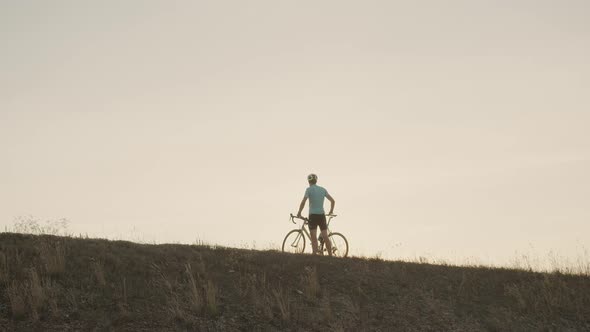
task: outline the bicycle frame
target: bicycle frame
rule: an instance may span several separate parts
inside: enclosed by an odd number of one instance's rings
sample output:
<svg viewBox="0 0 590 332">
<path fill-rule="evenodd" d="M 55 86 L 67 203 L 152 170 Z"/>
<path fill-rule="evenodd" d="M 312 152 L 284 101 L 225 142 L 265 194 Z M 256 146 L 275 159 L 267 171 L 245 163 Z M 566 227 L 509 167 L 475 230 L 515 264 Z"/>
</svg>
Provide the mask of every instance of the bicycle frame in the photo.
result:
<svg viewBox="0 0 590 332">
<path fill-rule="evenodd" d="M 290 219 L 293 224 L 297 224 L 295 218 L 303 220 L 303 222 L 301 226 L 288 232 L 283 241 L 282 250 L 297 253 L 303 253 L 305 250 L 306 237 L 313 244 L 314 240 L 311 235 L 311 233 L 305 225 L 309 224 L 309 219 L 307 218 L 295 216 L 291 213 Z M 328 237 L 332 245 L 331 247 L 332 255 L 335 254 L 340 257 L 347 257 L 349 249 L 348 246 L 348 242 L 344 235 L 340 233 L 331 231 L 329 227 L 331 220 L 337 215 L 326 215 L 327 218 L 326 222 Z M 319 254 L 323 254 L 326 249 L 324 245 L 325 244 L 321 236 L 318 236 Z M 334 243 L 334 239 L 336 239 L 336 244 Z M 304 244 L 300 244 L 302 240 Z"/>
<path fill-rule="evenodd" d="M 304 226 L 308 224 L 309 219 L 307 218 L 302 217 L 298 217 L 292 214 L 291 215 L 291 221 L 295 224 L 297 223 L 293 220 L 296 219 L 300 219 L 304 221 L 301 226 L 301 229 L 306 236 L 311 242 L 311 235 L 307 228 Z M 327 231 L 329 236 L 332 232 L 330 230 L 329 226 L 330 222 L 333 218 L 337 216 L 338 215 L 328 215 L 327 226 Z"/>
</svg>

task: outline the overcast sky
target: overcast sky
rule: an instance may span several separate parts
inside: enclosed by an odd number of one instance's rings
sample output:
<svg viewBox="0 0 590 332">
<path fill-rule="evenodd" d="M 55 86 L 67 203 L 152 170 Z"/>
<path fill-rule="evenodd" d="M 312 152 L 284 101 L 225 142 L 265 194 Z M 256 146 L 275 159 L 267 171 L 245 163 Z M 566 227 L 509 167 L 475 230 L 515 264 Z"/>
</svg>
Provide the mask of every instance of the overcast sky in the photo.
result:
<svg viewBox="0 0 590 332">
<path fill-rule="evenodd" d="M 292 227 L 287 216 L 296 211 L 307 185 L 306 174 L 315 172 L 337 203 L 333 229 L 348 236 L 352 255 L 381 255 L 390 259 L 424 256 L 505 264 L 521 253 L 532 250 L 541 256 L 550 251 L 572 258 L 590 247 L 590 7 L 590 1 L 207 1 L 0 1 L 0 225 L 10 227 L 17 216 L 32 215 L 42 219 L 68 218 L 71 232 L 144 241 L 190 243 L 198 240 L 230 246 L 277 246 Z"/>
</svg>

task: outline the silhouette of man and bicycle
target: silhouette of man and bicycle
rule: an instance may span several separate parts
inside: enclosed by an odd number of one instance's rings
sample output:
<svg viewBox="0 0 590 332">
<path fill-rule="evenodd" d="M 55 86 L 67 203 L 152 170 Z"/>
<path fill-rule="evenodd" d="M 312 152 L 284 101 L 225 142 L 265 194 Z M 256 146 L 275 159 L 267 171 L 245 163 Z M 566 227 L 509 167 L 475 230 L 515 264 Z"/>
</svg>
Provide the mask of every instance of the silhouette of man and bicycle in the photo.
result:
<svg viewBox="0 0 590 332">
<path fill-rule="evenodd" d="M 309 174 L 307 178 L 309 185 L 300 204 L 297 215 L 290 214 L 290 220 L 295 224 L 295 219 L 304 220 L 300 229 L 294 229 L 287 234 L 283 242 L 282 249 L 283 252 L 301 253 L 305 251 L 306 237 L 311 241 L 313 254 L 318 254 L 323 255 L 326 250 L 329 256 L 346 257 L 348 253 L 348 243 L 345 237 L 339 233 L 334 233 L 329 230 L 329 225 L 331 220 L 337 216 L 333 214 L 335 201 L 325 188 L 317 185 L 317 175 L 313 174 Z M 301 213 L 309 199 L 309 218 L 302 217 Z M 325 215 L 324 204 L 325 197 L 331 202 L 329 213 Z M 319 226 L 321 235 L 318 239 L 317 230 Z M 309 231 L 304 227 L 308 225 Z"/>
</svg>

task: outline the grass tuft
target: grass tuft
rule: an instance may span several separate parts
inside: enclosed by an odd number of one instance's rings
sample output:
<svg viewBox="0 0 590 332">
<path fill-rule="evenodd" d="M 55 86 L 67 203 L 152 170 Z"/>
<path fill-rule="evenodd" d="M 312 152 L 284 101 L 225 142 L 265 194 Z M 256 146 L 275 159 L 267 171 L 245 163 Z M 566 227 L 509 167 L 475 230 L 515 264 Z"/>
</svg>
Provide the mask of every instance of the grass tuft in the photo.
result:
<svg viewBox="0 0 590 332">
<path fill-rule="evenodd" d="M 199 288 L 195 279 L 193 275 L 191 264 L 187 263 L 185 266 L 185 272 L 188 279 L 189 295 L 189 299 L 192 310 L 198 313 L 202 310 L 203 305 Z"/>
</svg>

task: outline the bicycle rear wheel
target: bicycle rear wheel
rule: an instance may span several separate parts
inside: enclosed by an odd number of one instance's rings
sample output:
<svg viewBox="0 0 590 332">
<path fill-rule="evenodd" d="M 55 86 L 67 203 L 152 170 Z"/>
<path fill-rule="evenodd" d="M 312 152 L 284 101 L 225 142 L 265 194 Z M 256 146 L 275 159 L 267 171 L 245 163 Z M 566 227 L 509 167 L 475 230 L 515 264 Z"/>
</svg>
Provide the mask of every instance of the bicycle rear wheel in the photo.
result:
<svg viewBox="0 0 590 332">
<path fill-rule="evenodd" d="M 289 232 L 285 237 L 282 246 L 282 251 L 292 253 L 303 253 L 305 249 L 305 238 L 303 232 L 296 229 Z"/>
<path fill-rule="evenodd" d="M 347 257 L 349 248 L 348 247 L 348 242 L 346 238 L 340 233 L 332 233 L 328 236 L 332 245 L 332 255 L 335 257 Z"/>
</svg>

